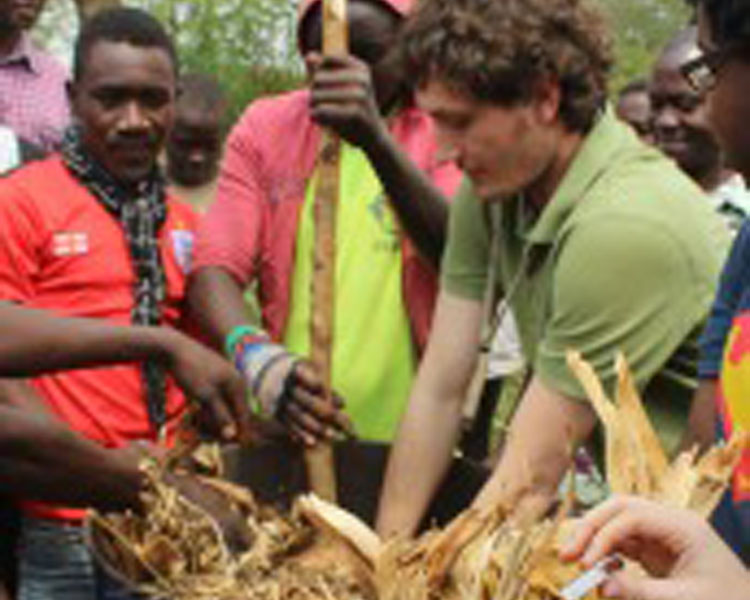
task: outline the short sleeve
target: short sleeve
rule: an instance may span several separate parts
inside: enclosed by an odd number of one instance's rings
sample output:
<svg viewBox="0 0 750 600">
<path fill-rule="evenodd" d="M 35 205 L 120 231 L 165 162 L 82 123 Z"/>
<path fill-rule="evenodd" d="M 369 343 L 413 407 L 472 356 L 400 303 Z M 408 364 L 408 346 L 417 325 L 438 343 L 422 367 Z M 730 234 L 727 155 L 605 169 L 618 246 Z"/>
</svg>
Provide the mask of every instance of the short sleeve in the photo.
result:
<svg viewBox="0 0 750 600">
<path fill-rule="evenodd" d="M 700 356 L 698 366 L 699 377 L 708 379 L 717 378 L 719 373 L 726 340 L 734 317 L 746 288 L 750 287 L 750 221 L 745 221 L 735 239 L 721 276 L 719 286 L 707 323 L 700 340 Z"/>
<path fill-rule="evenodd" d="M 35 294 L 34 281 L 41 268 L 40 261 L 44 226 L 38 208 L 12 180 L 0 180 L 0 300 L 22 302 L 30 300 Z"/>
<path fill-rule="evenodd" d="M 253 143 L 254 125 L 252 107 L 234 128 L 227 141 L 217 188 L 216 198 L 201 221 L 198 230 L 194 260 L 194 269 L 215 266 L 226 269 L 239 282 L 245 285 L 252 279 L 259 246 L 260 229 L 262 222 L 262 208 L 265 194 L 261 181 L 261 158 Z"/>
<path fill-rule="evenodd" d="M 453 295 L 472 300 L 479 300 L 483 298 L 486 285 L 489 255 L 489 238 L 485 219 L 481 204 L 473 193 L 470 183 L 465 178 L 450 209 L 448 237 L 441 268 L 441 288 Z"/>
<path fill-rule="evenodd" d="M 609 215 L 605 217 L 596 216 L 580 222 L 560 247 L 552 287 L 552 315 L 544 332 L 534 365 L 537 373 L 548 386 L 574 397 L 582 397 L 582 390 L 566 364 L 566 350 L 577 349 L 591 363 L 607 390 L 613 390 L 616 378 L 613 363 L 617 351 L 623 351 L 628 360 L 638 386 L 642 389 L 705 317 L 710 303 L 715 275 L 715 265 L 709 258 L 701 261 L 699 253 L 685 246 L 664 223 L 642 219 L 633 214 Z"/>
</svg>

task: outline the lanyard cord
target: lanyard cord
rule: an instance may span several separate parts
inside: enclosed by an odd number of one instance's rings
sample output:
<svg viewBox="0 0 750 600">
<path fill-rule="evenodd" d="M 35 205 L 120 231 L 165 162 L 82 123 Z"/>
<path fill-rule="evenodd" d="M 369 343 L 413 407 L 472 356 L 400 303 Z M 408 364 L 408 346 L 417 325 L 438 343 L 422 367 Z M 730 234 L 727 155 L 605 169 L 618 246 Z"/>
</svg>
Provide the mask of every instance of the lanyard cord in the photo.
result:
<svg viewBox="0 0 750 600">
<path fill-rule="evenodd" d="M 490 236 L 490 245 L 488 279 L 483 306 L 483 322 L 479 348 L 480 353 L 489 352 L 493 341 L 505 316 L 510 308 L 510 303 L 519 289 L 521 282 L 529 261 L 531 245 L 526 243 L 523 248 L 521 258 L 515 274 L 498 306 L 495 299 L 495 292 L 498 276 L 498 266 L 500 250 L 500 229 L 498 221 L 498 210 L 490 210 L 489 218 Z"/>
</svg>

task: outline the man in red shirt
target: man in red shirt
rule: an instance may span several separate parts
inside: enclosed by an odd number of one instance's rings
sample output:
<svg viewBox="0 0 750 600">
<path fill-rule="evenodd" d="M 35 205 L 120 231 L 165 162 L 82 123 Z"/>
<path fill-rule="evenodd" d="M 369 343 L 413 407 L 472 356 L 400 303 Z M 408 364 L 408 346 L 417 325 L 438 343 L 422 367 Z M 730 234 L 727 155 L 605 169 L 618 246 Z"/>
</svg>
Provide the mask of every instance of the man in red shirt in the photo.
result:
<svg viewBox="0 0 750 600">
<path fill-rule="evenodd" d="M 61 154 L 19 170 L 0 185 L 0 298 L 65 316 L 101 318 L 112 324 L 151 329 L 182 324 L 185 277 L 189 269 L 196 218 L 192 210 L 168 197 L 156 161 L 173 118 L 177 66 L 173 44 L 159 23 L 145 12 L 132 9 L 116 9 L 98 14 L 85 25 L 76 44 L 73 81 L 70 87 L 71 108 L 78 126 L 67 133 Z M 37 405 L 84 436 L 108 448 L 119 448 L 138 440 L 169 444 L 184 410 L 186 400 L 176 381 L 165 373 L 170 362 L 160 350 L 137 357 L 125 340 L 120 349 L 123 360 L 132 361 L 105 368 L 66 371 L 35 377 L 23 391 L 24 400 L 37 399 Z M 20 570 L 22 598 L 87 598 L 108 595 L 81 540 L 80 511 L 28 502 L 24 507 Z M 205 383 L 193 392 L 206 401 L 218 390 Z M 227 435 L 233 433 L 226 408 L 218 415 Z M 233 407 L 235 418 L 246 414 L 239 400 Z"/>
</svg>

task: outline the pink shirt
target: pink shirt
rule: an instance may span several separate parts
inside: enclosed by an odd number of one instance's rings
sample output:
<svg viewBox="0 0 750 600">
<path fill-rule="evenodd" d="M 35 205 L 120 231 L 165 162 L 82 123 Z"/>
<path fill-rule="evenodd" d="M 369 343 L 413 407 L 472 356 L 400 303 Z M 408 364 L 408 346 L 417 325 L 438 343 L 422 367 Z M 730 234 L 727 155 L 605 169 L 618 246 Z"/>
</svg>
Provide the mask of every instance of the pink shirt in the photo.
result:
<svg viewBox="0 0 750 600">
<path fill-rule="evenodd" d="M 264 325 L 275 340 L 282 338 L 289 310 L 290 287 L 299 214 L 304 201 L 307 182 L 313 172 L 320 139 L 320 130 L 312 121 L 309 114 L 309 94 L 305 89 L 256 101 L 246 111 L 230 135 L 225 152 L 216 199 L 199 226 L 194 263 L 195 268 L 215 266 L 225 269 L 243 286 L 258 277 Z M 414 163 L 427 174 L 446 196 L 451 197 L 457 188 L 461 175 L 453 163 L 438 160 L 433 123 L 426 114 L 410 106 L 391 119 L 391 133 Z M 426 344 L 437 288 L 437 273 L 416 252 L 407 239 L 402 244 L 403 276 L 402 288 L 415 342 L 419 350 Z"/>
<path fill-rule="evenodd" d="M 20 137 L 49 151 L 56 148 L 70 119 L 65 87 L 68 76 L 66 69 L 51 55 L 35 47 L 25 33 L 11 54 L 0 58 L 0 123 L 9 127 Z"/>
</svg>

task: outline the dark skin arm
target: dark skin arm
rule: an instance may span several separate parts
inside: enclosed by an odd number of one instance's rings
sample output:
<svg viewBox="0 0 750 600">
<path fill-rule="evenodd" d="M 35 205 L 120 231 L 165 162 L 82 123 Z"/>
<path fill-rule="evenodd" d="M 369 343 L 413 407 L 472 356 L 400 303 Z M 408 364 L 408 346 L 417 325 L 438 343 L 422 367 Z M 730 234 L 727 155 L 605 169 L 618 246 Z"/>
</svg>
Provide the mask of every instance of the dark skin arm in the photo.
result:
<svg viewBox="0 0 750 600">
<path fill-rule="evenodd" d="M 377 173 L 406 233 L 425 258 L 437 269 L 445 242 L 448 208 L 442 194 L 400 149 L 390 134 L 385 120 L 381 116 L 369 67 L 353 56 L 323 57 L 315 52 L 306 56 L 307 67 L 311 75 L 311 115 L 318 123 L 332 129 L 348 142 L 363 149 Z M 294 383 L 283 419 L 292 435 L 311 446 L 319 439 L 351 430 L 348 420 L 338 410 L 344 403 L 335 397 L 335 408 L 324 401 L 322 381 L 308 362 L 282 362 L 269 371 L 264 389 L 278 390 L 290 370 L 294 367 Z M 248 322 L 241 288 L 231 275 L 220 268 L 207 267 L 191 275 L 188 296 L 191 313 L 216 346 L 220 348 L 226 336 L 236 327 Z M 379 104 L 386 107 L 393 102 L 386 97 Z"/>
<path fill-rule="evenodd" d="M 680 445 L 681 450 L 688 450 L 697 445 L 700 452 L 706 451 L 715 442 L 715 400 L 717 389 L 717 381 L 713 379 L 699 380 L 698 387 L 694 395 L 688 420 L 688 427 Z"/>
<path fill-rule="evenodd" d="M 294 383 L 282 421 L 294 438 L 308 445 L 314 445 L 317 440 L 352 430 L 347 418 L 338 410 L 343 404 L 340 398 L 335 397 L 336 409 L 324 401 L 322 381 L 311 364 L 305 361 L 296 362 L 292 357 L 276 364 L 269 371 L 260 395 L 261 404 L 268 405 L 267 396 L 273 395 L 293 368 L 294 372 Z M 249 324 L 242 288 L 229 273 L 219 267 L 205 267 L 191 274 L 187 296 L 192 316 L 214 346 L 220 348 L 228 334 L 237 326 Z"/>
<path fill-rule="evenodd" d="M 9 406 L 0 406 L 0 490 L 15 496 L 64 503 L 77 506 L 94 506 L 107 510 L 118 510 L 138 507 L 142 478 L 138 468 L 140 454 L 131 449 L 107 450 L 79 436 L 57 421 L 36 413 Z"/>
<path fill-rule="evenodd" d="M 155 452 L 144 446 L 106 449 L 68 429 L 64 424 L 46 415 L 9 406 L 0 406 L 0 491 L 18 497 L 65 504 L 70 506 L 93 507 L 105 511 L 141 510 L 140 494 L 145 481 L 139 466 L 146 452 Z M 188 474 L 178 475 L 167 473 L 164 480 L 183 495 L 203 508 L 216 519 L 230 546 L 242 549 L 247 547 L 248 540 L 246 526 L 221 495 Z"/>
<path fill-rule="evenodd" d="M 387 193 L 390 202 L 406 234 L 424 258 L 437 269 L 445 243 L 448 213 L 448 205 L 443 195 L 403 152 L 391 135 L 379 108 L 370 70 L 367 64 L 353 56 L 324 56 L 310 52 L 306 57 L 308 71 L 312 73 L 311 88 L 311 111 L 314 120 L 321 125 L 332 129 L 346 141 L 362 149 L 367 155 Z M 388 106 L 389 98 L 379 99 L 381 106 Z"/>
<path fill-rule="evenodd" d="M 139 466 L 145 455 L 161 460 L 166 457 L 165 450 L 143 442 L 117 449 L 105 448 L 79 435 L 52 414 L 32 387 L 26 381 L 1 380 L 0 388 L 0 492 L 17 497 L 65 504 L 71 506 L 93 507 L 105 512 L 129 509 L 137 511 L 141 509 L 140 493 L 145 482 Z M 247 546 L 246 528 L 237 514 L 232 511 L 223 497 L 188 474 L 165 473 L 165 480 L 182 494 L 209 512 L 217 521 L 232 547 L 242 548 Z"/>
<path fill-rule="evenodd" d="M 11 377 L 32 376 L 44 372 L 152 359 L 160 361 L 173 376 L 188 397 L 199 402 L 202 408 L 211 413 L 218 430 L 216 434 L 225 439 L 250 439 L 250 415 L 245 399 L 244 383 L 228 362 L 211 350 L 175 330 L 168 327 L 115 326 L 95 320 L 59 318 L 44 312 L 20 307 L 7 303 L 0 304 L 0 375 Z"/>
</svg>

